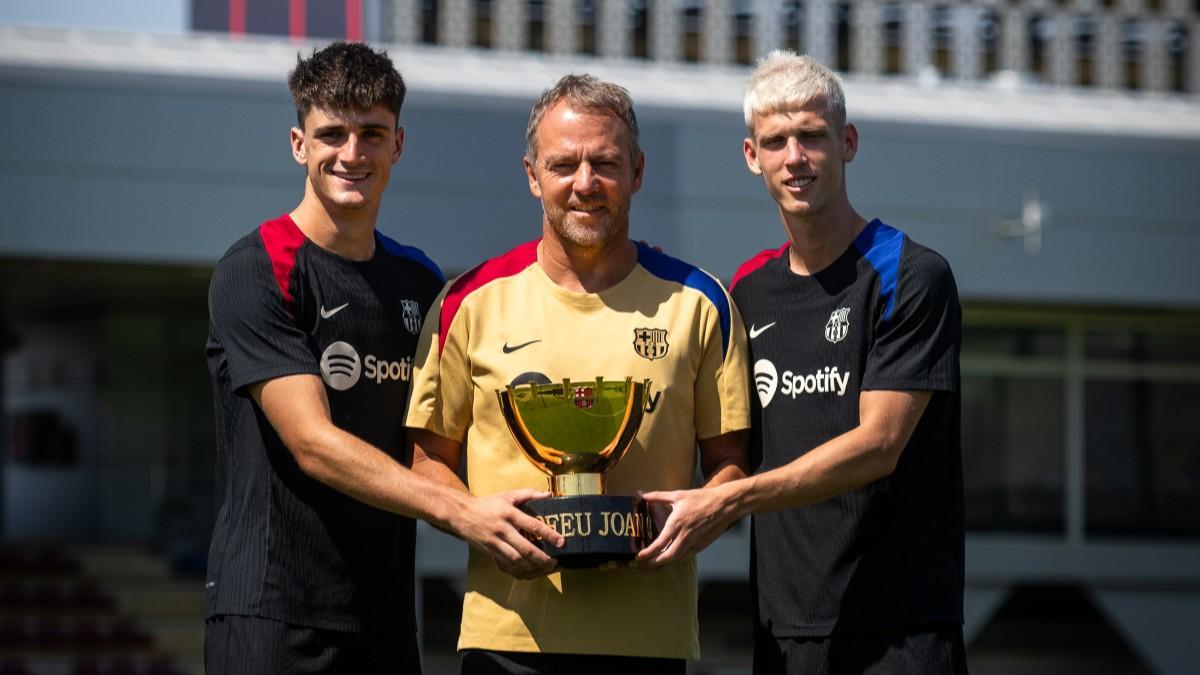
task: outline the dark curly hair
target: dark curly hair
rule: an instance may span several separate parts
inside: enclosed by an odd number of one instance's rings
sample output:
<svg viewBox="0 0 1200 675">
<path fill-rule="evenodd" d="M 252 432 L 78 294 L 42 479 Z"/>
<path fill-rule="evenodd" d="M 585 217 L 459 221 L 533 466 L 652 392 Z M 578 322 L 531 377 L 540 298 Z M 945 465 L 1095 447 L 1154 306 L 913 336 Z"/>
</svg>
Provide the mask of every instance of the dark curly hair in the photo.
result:
<svg viewBox="0 0 1200 675">
<path fill-rule="evenodd" d="M 331 110 L 367 110 L 378 104 L 384 105 L 396 115 L 397 123 L 406 92 L 405 83 L 384 50 L 377 51 L 362 43 L 336 42 L 322 49 L 316 50 L 306 59 L 298 55 L 296 68 L 289 74 L 288 85 L 294 100 L 299 125 L 302 129 L 305 119 L 313 107 Z"/>
</svg>

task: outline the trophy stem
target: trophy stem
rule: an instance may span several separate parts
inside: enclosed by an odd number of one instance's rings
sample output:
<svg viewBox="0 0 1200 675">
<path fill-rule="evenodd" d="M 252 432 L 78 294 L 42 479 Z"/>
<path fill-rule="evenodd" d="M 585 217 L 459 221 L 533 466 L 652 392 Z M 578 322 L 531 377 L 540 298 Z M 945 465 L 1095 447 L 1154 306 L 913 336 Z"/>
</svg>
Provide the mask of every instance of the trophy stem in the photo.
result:
<svg viewBox="0 0 1200 675">
<path fill-rule="evenodd" d="M 550 477 L 552 493 L 557 496 L 599 495 L 604 493 L 604 481 L 602 473 L 575 473 L 554 475 Z"/>
</svg>

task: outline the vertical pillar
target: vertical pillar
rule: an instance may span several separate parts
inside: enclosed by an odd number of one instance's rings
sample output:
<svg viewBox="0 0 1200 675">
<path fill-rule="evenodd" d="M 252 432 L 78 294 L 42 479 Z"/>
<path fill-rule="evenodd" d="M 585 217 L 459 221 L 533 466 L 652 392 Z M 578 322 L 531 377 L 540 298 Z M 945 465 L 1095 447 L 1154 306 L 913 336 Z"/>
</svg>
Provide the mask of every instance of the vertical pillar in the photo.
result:
<svg viewBox="0 0 1200 675">
<path fill-rule="evenodd" d="M 471 45 L 471 27 L 474 16 L 474 9 L 472 0 L 439 0 L 438 23 L 438 41 L 440 45 L 447 47 L 465 48 Z"/>
<path fill-rule="evenodd" d="M 1140 78 L 1143 88 L 1150 91 L 1163 92 L 1167 90 L 1169 80 L 1168 73 L 1169 64 L 1168 60 L 1167 29 L 1166 20 L 1158 15 L 1146 16 L 1143 22 L 1143 34 L 1145 38 L 1139 66 L 1141 69 Z"/>
<path fill-rule="evenodd" d="M 672 62 L 680 60 L 681 30 L 680 10 L 675 0 L 649 0 L 649 13 L 648 22 L 650 35 L 648 49 L 650 58 L 655 61 Z"/>
<path fill-rule="evenodd" d="M 1194 96 L 1200 94 L 1200 19 L 1194 17 L 1188 26 L 1189 43 L 1188 48 L 1188 56 L 1184 66 L 1186 71 L 1185 76 L 1187 80 L 1185 87 L 1186 91 Z"/>
<path fill-rule="evenodd" d="M 410 45 L 419 43 L 421 36 L 420 0 L 393 0 L 387 5 L 390 10 L 386 12 L 387 20 L 387 34 L 383 36 L 385 40 L 404 45 Z"/>
<path fill-rule="evenodd" d="M 812 58 L 828 67 L 832 67 L 836 65 L 834 57 L 834 3 L 830 0 L 807 0 L 804 5 L 805 17 L 804 27 L 805 33 L 803 47 L 806 53 Z"/>
<path fill-rule="evenodd" d="M 954 77 L 959 80 L 977 80 L 981 73 L 981 62 L 979 32 L 980 21 L 982 16 L 982 8 L 972 4 L 960 4 L 953 7 L 953 42 L 952 69 Z"/>
<path fill-rule="evenodd" d="M 1026 73 L 1030 70 L 1031 62 L 1027 37 L 1027 25 L 1028 15 L 1021 5 L 1011 4 L 1005 6 L 1002 11 L 1001 26 L 1001 43 L 999 51 L 999 57 L 1000 69 L 1017 73 Z"/>
<path fill-rule="evenodd" d="M 607 58 L 627 58 L 631 51 L 631 44 L 629 15 L 625 0 L 597 0 L 598 4 L 597 19 L 597 37 L 598 55 Z"/>
<path fill-rule="evenodd" d="M 903 26 L 903 72 L 911 76 L 918 76 L 930 66 L 931 41 L 930 36 L 930 15 L 928 5 L 923 1 L 915 1 L 906 5 Z"/>
<path fill-rule="evenodd" d="M 1086 440 L 1086 392 L 1084 366 L 1083 323 L 1074 319 L 1067 327 L 1066 412 L 1064 510 L 1067 544 L 1074 546 L 1083 545 L 1085 538 L 1086 516 Z"/>
<path fill-rule="evenodd" d="M 1074 36 L 1071 27 L 1071 17 L 1062 11 L 1056 11 L 1050 18 L 1052 29 L 1050 49 L 1050 82 L 1060 87 L 1072 86 L 1076 83 L 1077 77 L 1075 65 L 1075 53 Z"/>
<path fill-rule="evenodd" d="M 882 9 L 878 0 L 859 0 L 851 6 L 851 31 L 853 35 L 853 47 L 851 54 L 850 67 L 851 71 L 868 75 L 882 75 Z"/>
<path fill-rule="evenodd" d="M 492 0 L 492 42 L 498 50 L 513 52 L 524 50 L 528 42 L 528 22 L 526 12 L 527 5 L 525 0 Z M 554 2 L 562 0 L 550 0 Z"/>
<path fill-rule="evenodd" d="M 1105 11 L 1099 18 L 1097 26 L 1096 57 L 1096 64 L 1098 72 L 1096 80 L 1101 88 L 1113 90 L 1121 88 L 1123 84 L 1123 63 L 1122 46 L 1120 42 L 1120 23 L 1117 16 L 1111 12 Z"/>
<path fill-rule="evenodd" d="M 732 62 L 733 46 L 732 32 L 733 28 L 730 0 L 705 0 L 702 13 L 701 60 L 707 64 L 724 65 Z"/>
<path fill-rule="evenodd" d="M 754 37 L 753 55 L 757 58 L 761 58 L 773 50 L 782 48 L 784 42 L 783 27 L 782 4 L 781 0 L 755 0 L 754 7 L 755 7 L 753 23 Z"/>
</svg>

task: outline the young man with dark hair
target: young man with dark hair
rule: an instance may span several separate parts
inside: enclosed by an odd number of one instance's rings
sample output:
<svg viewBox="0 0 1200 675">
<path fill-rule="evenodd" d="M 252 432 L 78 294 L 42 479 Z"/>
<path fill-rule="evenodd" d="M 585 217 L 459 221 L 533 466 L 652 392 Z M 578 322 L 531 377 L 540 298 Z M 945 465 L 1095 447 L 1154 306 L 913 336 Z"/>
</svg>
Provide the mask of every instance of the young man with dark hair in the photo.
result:
<svg viewBox="0 0 1200 675">
<path fill-rule="evenodd" d="M 292 212 L 266 222 L 233 245 L 217 265 L 210 287 L 207 356 L 214 387 L 221 502 L 208 563 L 205 662 L 209 675 L 281 673 L 420 673 L 413 596 L 414 517 L 424 518 L 494 555 L 510 555 L 518 565 L 545 566 L 550 559 L 527 540 L 525 534 L 562 539 L 514 505 L 546 493 L 524 489 L 480 500 L 417 475 L 407 469 L 403 413 L 421 321 L 445 281 L 439 269 L 418 250 L 397 243 L 374 229 L 392 165 L 401 156 L 404 136 L 398 120 L 406 86 L 386 55 L 361 44 L 336 43 L 299 61 L 289 80 L 300 124 L 291 130 L 292 155 L 306 173 L 304 197 Z"/>
<path fill-rule="evenodd" d="M 414 470 L 466 493 L 457 472 L 465 452 L 469 490 L 477 496 L 547 485 L 545 476 L 526 459 L 506 429 L 494 391 L 532 381 L 650 379 L 652 389 L 636 439 L 619 464 L 604 476 L 607 491 L 629 495 L 641 489 L 676 489 L 690 486 L 697 463 L 710 485 L 743 476 L 749 411 L 744 331 L 724 288 L 706 272 L 628 238 L 631 199 L 641 186 L 644 163 L 631 102 L 625 89 L 586 75 L 568 75 L 541 96 L 530 116 L 525 166 L 529 188 L 544 210 L 540 237 L 473 268 L 450 284 L 437 303 L 423 334 L 407 419 L 415 444 Z M 524 568 L 471 551 L 459 644 L 463 674 L 683 675 L 687 660 L 698 656 L 696 563 L 687 559 L 657 570 Z"/>
<path fill-rule="evenodd" d="M 759 675 L 823 673 L 914 673 L 947 675 L 966 672 L 962 622 L 964 544 L 959 385 L 960 309 L 954 277 L 945 259 L 885 223 L 860 217 L 848 199 L 845 168 L 860 148 L 857 129 L 846 121 L 844 94 L 836 74 L 810 58 L 777 51 L 761 60 L 747 86 L 743 110 L 749 135 L 742 146 L 749 171 L 762 177 L 788 234 L 788 244 L 756 255 L 737 271 L 731 292 L 746 321 L 758 398 L 750 453 L 760 461 L 755 476 L 702 490 L 646 494 L 646 500 L 674 505 L 660 538 L 643 552 L 646 564 L 662 564 L 702 549 L 738 518 L 753 513 L 752 574 L 757 600 L 754 672 Z"/>
</svg>

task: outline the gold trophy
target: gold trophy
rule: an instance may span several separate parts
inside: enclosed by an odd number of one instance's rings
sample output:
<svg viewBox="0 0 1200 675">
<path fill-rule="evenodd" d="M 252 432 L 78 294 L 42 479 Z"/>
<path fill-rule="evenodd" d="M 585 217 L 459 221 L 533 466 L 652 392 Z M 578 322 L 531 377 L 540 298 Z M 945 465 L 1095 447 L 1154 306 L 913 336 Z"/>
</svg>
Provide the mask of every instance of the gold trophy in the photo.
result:
<svg viewBox="0 0 1200 675">
<path fill-rule="evenodd" d="M 635 382 L 628 376 L 622 381 L 605 380 L 597 376 L 594 380 L 510 385 L 504 390 L 497 390 L 500 406 L 512 437 L 527 459 L 548 476 L 552 497 L 526 502 L 521 508 L 561 533 L 566 541 L 561 549 L 542 544 L 544 552 L 556 558 L 562 568 L 583 568 L 630 560 L 653 539 L 652 524 L 645 503 L 635 495 L 604 495 L 604 475 L 620 461 L 633 442 L 643 418 L 650 380 Z"/>
</svg>

